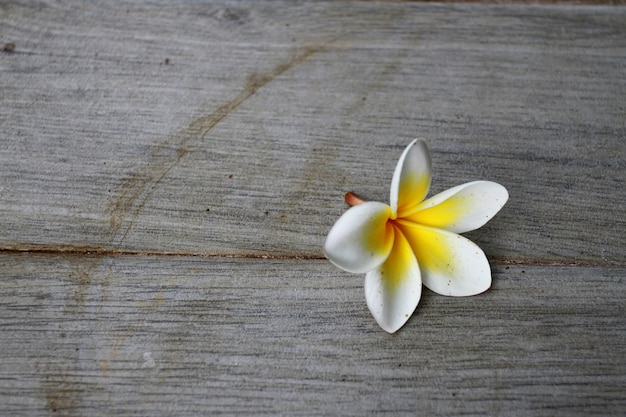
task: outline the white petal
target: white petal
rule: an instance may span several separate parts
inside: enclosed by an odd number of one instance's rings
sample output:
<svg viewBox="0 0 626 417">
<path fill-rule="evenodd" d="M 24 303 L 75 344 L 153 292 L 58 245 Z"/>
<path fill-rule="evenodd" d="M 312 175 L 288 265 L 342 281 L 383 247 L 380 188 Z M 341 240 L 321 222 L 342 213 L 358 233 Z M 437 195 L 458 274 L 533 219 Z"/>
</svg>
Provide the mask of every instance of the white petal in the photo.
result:
<svg viewBox="0 0 626 417">
<path fill-rule="evenodd" d="M 416 206 L 424 199 L 428 192 L 430 185 L 432 173 L 431 157 L 426 143 L 422 140 L 414 140 L 407 147 L 402 154 L 395 169 L 391 184 L 390 199 L 390 203 L 394 218 L 397 217 L 404 217 L 413 213 Z"/>
<path fill-rule="evenodd" d="M 486 181 L 477 181 L 468 183 L 449 189 L 430 198 L 420 204 L 417 212 L 405 218 L 408 220 L 425 225 L 448 230 L 457 233 L 461 233 L 477 229 L 489 221 L 504 205 L 508 199 L 508 193 L 505 187 L 497 183 Z"/>
<path fill-rule="evenodd" d="M 365 292 L 367 304 L 377 323 L 387 332 L 393 333 L 403 326 L 413 313 L 420 300 L 422 286 L 419 267 L 415 257 L 406 239 L 400 231 L 396 229 L 393 249 L 387 259 L 382 265 L 366 274 L 365 281 Z"/>
<path fill-rule="evenodd" d="M 388 205 L 376 202 L 367 202 L 353 207 L 346 211 L 337 221 L 328 234 L 324 247 L 325 256 L 335 265 L 349 272 L 356 273 L 363 273 L 371 270 L 382 264 L 387 258 L 392 248 L 394 237 L 393 227 L 388 221 L 392 211 Z"/>
<path fill-rule="evenodd" d="M 411 223 L 404 220 L 396 221 L 399 228 L 407 239 L 417 259 L 421 271 L 423 284 L 433 291 L 442 295 L 457 296 L 468 296 L 478 294 L 487 290 L 491 284 L 491 269 L 484 252 L 475 244 L 469 240 L 455 233 Z"/>
</svg>

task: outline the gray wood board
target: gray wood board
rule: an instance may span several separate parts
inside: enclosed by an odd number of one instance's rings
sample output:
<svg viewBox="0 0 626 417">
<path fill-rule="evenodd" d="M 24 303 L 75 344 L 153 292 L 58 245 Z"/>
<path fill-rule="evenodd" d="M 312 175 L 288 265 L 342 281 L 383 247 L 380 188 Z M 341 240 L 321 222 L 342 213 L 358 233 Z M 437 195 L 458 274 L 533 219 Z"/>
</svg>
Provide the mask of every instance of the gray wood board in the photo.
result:
<svg viewBox="0 0 626 417">
<path fill-rule="evenodd" d="M 103 2 L 3 2 L 0 7 L 0 111 L 0 415 L 234 415 L 620 415 L 626 407 L 624 288 L 626 261 L 624 172 L 626 159 L 626 8 L 606 6 L 438 4 L 379 2 Z M 414 317 L 394 336 L 380 330 L 365 307 L 362 276 L 344 273 L 322 259 L 321 246 L 330 227 L 346 208 L 342 193 L 352 190 L 369 199 L 386 201 L 393 168 L 405 145 L 416 136 L 431 144 L 435 173 L 432 193 L 475 179 L 495 180 L 509 188 L 510 202 L 486 227 L 468 234 L 491 258 L 495 282 L 489 292 L 472 298 L 447 298 L 426 291 Z"/>
<path fill-rule="evenodd" d="M 4 3 L 0 10 L 0 40 L 16 44 L 13 52 L 0 52 L 0 245 L 7 249 L 134 251 L 187 254 L 293 256 L 319 257 L 327 230 L 344 210 L 343 193 L 352 190 L 371 200 L 387 201 L 391 174 L 402 148 L 415 136 L 426 138 L 432 147 L 435 173 L 433 193 L 475 178 L 501 182 L 512 194 L 508 206 L 486 227 L 472 236 L 492 258 L 523 260 L 575 260 L 623 263 L 626 250 L 624 204 L 626 61 L 626 9 L 619 7 L 328 2 L 300 3 L 230 1 L 173 5 L 165 3 L 82 2 Z"/>
<path fill-rule="evenodd" d="M 37 254 L 1 254 L 0 304 L 2 311 L 0 401 L 5 415 L 39 415 L 48 411 L 61 415 L 215 415 L 219 414 L 276 415 L 560 415 L 564 416 L 619 415 L 626 408 L 625 322 L 624 268 L 594 267 L 494 266 L 494 287 L 483 295 L 467 298 L 442 297 L 427 290 L 415 314 L 398 334 L 390 335 L 380 330 L 365 306 L 361 277 L 343 273 L 322 260 L 262 260 L 185 257 L 89 256 Z"/>
</svg>

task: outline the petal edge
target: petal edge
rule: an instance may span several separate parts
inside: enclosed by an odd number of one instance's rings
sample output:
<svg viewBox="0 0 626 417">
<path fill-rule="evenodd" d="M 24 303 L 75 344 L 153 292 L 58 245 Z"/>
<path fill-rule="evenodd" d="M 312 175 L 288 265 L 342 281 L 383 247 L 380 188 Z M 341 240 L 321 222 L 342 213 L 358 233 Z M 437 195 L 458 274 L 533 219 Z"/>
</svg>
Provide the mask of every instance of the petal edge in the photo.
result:
<svg viewBox="0 0 626 417">
<path fill-rule="evenodd" d="M 396 230 L 393 248 L 387 260 L 377 268 L 367 273 L 365 279 L 365 293 L 367 305 L 379 326 L 389 333 L 394 333 L 404 325 L 412 315 L 418 304 L 421 297 L 422 284 L 419 266 L 408 242 L 400 231 Z"/>
<path fill-rule="evenodd" d="M 508 192 L 505 187 L 497 183 L 488 181 L 474 181 L 451 188 L 436 195 L 422 202 L 415 213 L 405 219 L 431 227 L 441 228 L 456 233 L 462 233 L 477 229 L 482 226 L 495 216 L 505 204 L 508 199 Z"/>
<path fill-rule="evenodd" d="M 400 228 L 414 252 L 420 267 L 423 284 L 436 293 L 448 296 L 470 296 L 485 292 L 491 285 L 491 270 L 490 265 L 484 253 L 475 243 L 460 235 L 444 230 L 418 225 L 402 220 Z"/>
<path fill-rule="evenodd" d="M 395 169 L 391 183 L 390 198 L 390 204 L 394 218 L 410 215 L 418 204 L 422 202 L 429 190 L 432 176 L 432 164 L 429 150 L 426 142 L 420 139 L 416 139 L 407 146 L 400 157 Z"/>
<path fill-rule="evenodd" d="M 390 207 L 385 204 L 376 202 L 367 202 L 350 208 L 341 216 L 330 230 L 324 245 L 324 253 L 331 263 L 344 270 L 354 273 L 362 273 L 367 272 L 381 265 L 387 258 L 391 251 L 394 239 L 393 227 L 387 221 L 391 214 Z"/>
</svg>

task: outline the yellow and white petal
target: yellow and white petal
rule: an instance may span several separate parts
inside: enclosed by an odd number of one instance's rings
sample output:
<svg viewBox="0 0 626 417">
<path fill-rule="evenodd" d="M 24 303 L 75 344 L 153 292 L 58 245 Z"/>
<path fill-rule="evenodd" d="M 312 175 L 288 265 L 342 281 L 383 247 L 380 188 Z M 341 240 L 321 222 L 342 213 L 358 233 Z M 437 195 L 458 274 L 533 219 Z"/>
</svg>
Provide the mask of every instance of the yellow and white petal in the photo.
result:
<svg viewBox="0 0 626 417">
<path fill-rule="evenodd" d="M 407 240 L 398 229 L 396 229 L 393 248 L 388 258 L 382 265 L 366 274 L 365 281 L 365 294 L 368 307 L 378 324 L 387 332 L 393 333 L 403 326 L 413 313 L 419 302 L 421 296 L 422 284 L 420 276 L 420 270 L 416 259 Z"/>
<path fill-rule="evenodd" d="M 382 264 L 387 258 L 391 251 L 394 239 L 394 232 L 393 227 L 388 221 L 391 215 L 391 210 L 388 205 L 377 202 L 367 202 L 353 207 L 346 211 L 337 221 L 328 234 L 324 247 L 325 256 L 335 265 L 349 272 L 356 273 L 363 273 L 374 269 Z"/>
<path fill-rule="evenodd" d="M 407 217 L 406 220 L 433 227 L 445 229 L 457 233 L 461 233 L 477 229 L 489 221 L 504 205 L 508 199 L 508 193 L 505 187 L 497 183 L 486 181 L 475 181 L 452 188 L 436 195 L 422 202 L 415 213 Z"/>
<path fill-rule="evenodd" d="M 408 145 L 402 154 L 395 169 L 391 184 L 390 201 L 393 217 L 404 217 L 412 214 L 428 193 L 430 185 L 432 173 L 431 157 L 426 143 L 422 140 L 415 140 Z"/>
<path fill-rule="evenodd" d="M 421 271 L 423 284 L 433 291 L 442 295 L 455 296 L 468 296 L 478 294 L 487 290 L 491 284 L 491 271 L 489 263 L 483 251 L 473 242 L 457 234 L 445 230 L 428 227 L 412 223 L 405 220 L 400 220 L 396 222 L 399 228 L 408 241 L 418 261 Z"/>
</svg>

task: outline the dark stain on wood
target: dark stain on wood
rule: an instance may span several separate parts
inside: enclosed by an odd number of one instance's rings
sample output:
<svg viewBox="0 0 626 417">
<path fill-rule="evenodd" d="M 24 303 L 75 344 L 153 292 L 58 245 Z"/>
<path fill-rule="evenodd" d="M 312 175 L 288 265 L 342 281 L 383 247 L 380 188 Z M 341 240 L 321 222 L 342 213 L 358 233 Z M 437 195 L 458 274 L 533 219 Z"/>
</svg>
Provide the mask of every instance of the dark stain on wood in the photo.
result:
<svg viewBox="0 0 626 417">
<path fill-rule="evenodd" d="M 210 16 L 211 17 L 219 22 L 228 25 L 242 26 L 250 21 L 250 10 L 246 8 L 232 7 L 226 7 L 218 9 L 217 11 L 211 13 Z"/>
<path fill-rule="evenodd" d="M 62 369 L 59 364 L 49 363 L 43 369 L 37 364 L 36 370 L 43 373 L 41 382 L 45 399 L 46 408 L 55 415 L 64 416 L 72 416 L 79 415 L 76 409 L 82 400 L 82 395 L 85 389 L 83 383 L 75 379 L 67 369 Z"/>
</svg>

